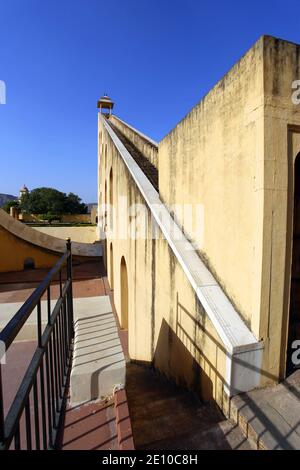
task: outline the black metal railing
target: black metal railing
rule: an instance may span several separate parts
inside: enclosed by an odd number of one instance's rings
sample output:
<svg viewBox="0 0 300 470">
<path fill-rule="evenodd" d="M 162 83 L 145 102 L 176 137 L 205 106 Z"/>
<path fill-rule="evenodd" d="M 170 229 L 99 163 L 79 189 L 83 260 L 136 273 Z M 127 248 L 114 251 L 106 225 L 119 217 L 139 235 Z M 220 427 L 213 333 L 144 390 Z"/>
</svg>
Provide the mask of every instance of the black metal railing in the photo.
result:
<svg viewBox="0 0 300 470">
<path fill-rule="evenodd" d="M 49 449 L 57 447 L 58 435 L 66 397 L 66 390 L 71 361 L 71 344 L 74 333 L 73 322 L 72 265 L 71 241 L 67 238 L 67 250 L 33 293 L 9 322 L 0 334 L 0 340 L 7 351 L 10 346 L 31 314 L 36 308 L 37 320 L 37 346 L 17 392 L 6 414 L 4 411 L 4 399 L 0 365 L 0 449 Z M 51 283 L 58 278 L 59 285 L 59 298 L 51 312 Z M 46 325 L 43 330 L 42 306 L 41 301 L 43 294 L 46 294 L 46 308 L 47 312 Z M 66 276 L 62 274 L 66 266 Z M 67 277 L 64 282 L 62 277 Z"/>
</svg>

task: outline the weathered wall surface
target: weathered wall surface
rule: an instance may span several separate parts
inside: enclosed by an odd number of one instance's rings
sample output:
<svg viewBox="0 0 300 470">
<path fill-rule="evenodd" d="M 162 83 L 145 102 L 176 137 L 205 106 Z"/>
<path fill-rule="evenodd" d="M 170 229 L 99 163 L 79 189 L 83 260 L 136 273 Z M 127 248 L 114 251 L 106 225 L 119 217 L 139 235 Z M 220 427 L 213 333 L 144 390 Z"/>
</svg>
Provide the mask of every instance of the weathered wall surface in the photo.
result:
<svg viewBox="0 0 300 470">
<path fill-rule="evenodd" d="M 198 392 L 205 399 L 215 398 L 221 406 L 225 379 L 225 350 L 213 326 L 201 310 L 194 291 L 165 239 L 151 240 L 151 214 L 147 212 L 147 234 L 146 239 L 127 237 L 114 239 L 113 233 L 117 233 L 118 221 L 124 221 L 124 206 L 119 203 L 119 198 L 126 198 L 129 207 L 133 204 L 143 204 L 144 200 L 109 137 L 105 135 L 107 147 L 107 167 L 101 178 L 101 192 L 103 193 L 106 179 L 107 191 L 110 192 L 108 177 L 112 168 L 114 201 L 113 228 L 112 232 L 107 232 L 106 246 L 108 275 L 110 282 L 114 289 L 114 300 L 120 321 L 122 322 L 122 304 L 121 271 L 121 258 L 125 258 L 128 273 L 129 313 L 128 329 L 129 333 L 129 352 L 131 359 L 155 364 L 161 371 L 178 382 Z M 122 233 L 131 234 L 134 226 L 133 219 L 128 217 L 122 225 Z M 102 135 L 107 133 L 102 128 Z"/>
<path fill-rule="evenodd" d="M 90 223 L 91 221 L 91 214 L 64 214 L 63 216 L 62 214 L 61 222 L 70 223 Z"/>
<path fill-rule="evenodd" d="M 36 227 L 32 226 L 35 230 L 49 235 L 55 237 L 65 240 L 66 238 L 70 237 L 72 241 L 76 242 L 85 243 L 94 243 L 98 238 L 95 226 L 77 227 L 56 227 L 52 226 L 42 227 Z"/>
<path fill-rule="evenodd" d="M 293 215 L 293 164 L 300 150 L 300 106 L 292 103 L 292 82 L 300 78 L 300 46 L 263 36 L 211 91 L 159 144 L 159 196 L 172 212 L 175 204 L 203 205 L 204 211 L 204 235 L 199 253 L 257 339 L 265 341 L 260 386 L 284 376 L 290 287 Z M 116 308 L 121 313 L 120 260 L 124 256 L 128 267 L 129 287 L 129 348 L 132 359 L 153 361 L 162 371 L 193 388 L 200 388 L 204 395 L 212 396 L 220 403 L 224 377 L 225 352 L 217 333 L 207 316 L 201 314 L 201 308 L 178 262 L 164 240 L 152 241 L 149 233 L 149 240 L 108 240 L 107 263 L 109 274 L 113 279 Z M 108 202 L 110 190 L 109 175 L 112 167 L 114 203 L 118 206 L 117 197 L 123 195 L 129 197 L 129 203 L 143 203 L 143 199 L 107 134 L 99 125 L 99 202 Z M 192 233 L 183 215 L 175 208 L 174 216 L 193 241 Z M 113 263 L 111 263 L 110 242 L 113 246 Z"/>
<path fill-rule="evenodd" d="M 19 239 L 9 232 L 0 226 L 0 272 L 21 271 L 24 269 L 24 262 L 27 258 L 31 258 L 34 260 L 36 268 L 49 268 L 53 266 L 59 258 L 59 256 L 41 249 L 23 240 Z"/>
<path fill-rule="evenodd" d="M 117 116 L 111 115 L 109 119 L 125 136 L 129 139 L 156 168 L 158 168 L 158 147 L 157 143 L 152 140 L 144 135 L 121 120 Z"/>
<path fill-rule="evenodd" d="M 264 37 L 264 155 L 260 171 L 257 179 L 257 191 L 263 195 L 264 204 L 263 209 L 263 220 L 264 224 L 262 248 L 263 261 L 262 266 L 262 282 L 260 312 L 260 335 L 265 338 L 266 356 L 268 356 L 272 365 L 271 373 L 277 375 L 280 366 L 279 374 L 283 378 L 286 359 L 286 349 L 290 291 L 292 240 L 293 231 L 294 165 L 295 160 L 300 151 L 300 104 L 293 104 L 292 95 L 295 91 L 292 87 L 292 83 L 296 80 L 300 80 L 300 46 L 271 37 Z M 278 362 L 278 355 L 282 359 Z"/>
<path fill-rule="evenodd" d="M 205 97 L 159 144 L 159 189 L 162 200 L 170 207 L 174 204 L 191 204 L 194 208 L 198 204 L 202 204 L 204 210 L 203 231 L 203 242 L 199 250 L 207 264 L 214 273 L 245 320 L 258 337 L 259 333 L 256 317 L 259 313 L 257 306 L 260 295 L 261 238 L 262 226 L 262 196 L 256 191 L 258 174 L 261 170 L 263 150 L 263 118 L 264 114 L 263 87 L 263 43 L 260 39 L 255 45 Z M 189 234 L 189 228 L 184 217 L 177 211 L 176 218 Z"/>
<path fill-rule="evenodd" d="M 169 207 L 175 204 L 202 204 L 204 209 L 204 224 L 203 243 L 199 250 L 206 263 L 216 275 L 226 292 L 258 338 L 265 341 L 265 382 L 274 380 L 285 375 L 286 346 L 289 306 L 292 243 L 293 168 L 295 159 L 300 150 L 300 106 L 292 103 L 292 82 L 300 79 L 300 46 L 264 35 L 254 46 L 208 94 L 159 144 L 159 188 L 161 197 Z M 189 231 L 186 221 L 182 215 L 175 210 L 176 219 Z"/>
</svg>

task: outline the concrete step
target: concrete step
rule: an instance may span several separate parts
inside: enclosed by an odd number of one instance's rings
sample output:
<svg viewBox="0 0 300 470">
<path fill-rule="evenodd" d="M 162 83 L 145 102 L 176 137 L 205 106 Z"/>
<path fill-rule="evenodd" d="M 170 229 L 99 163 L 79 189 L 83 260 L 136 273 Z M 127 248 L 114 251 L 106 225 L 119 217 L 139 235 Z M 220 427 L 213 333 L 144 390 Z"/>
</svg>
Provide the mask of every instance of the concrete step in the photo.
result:
<svg viewBox="0 0 300 470">
<path fill-rule="evenodd" d="M 183 435 L 179 434 L 177 438 L 167 439 L 161 441 L 153 442 L 145 446 L 144 449 L 161 450 L 159 449 L 170 450 L 189 450 L 193 449 L 200 450 L 254 450 L 255 446 L 245 437 L 239 427 L 228 420 L 224 420 L 205 429 L 204 430 L 200 428 L 198 431 L 189 432 Z"/>
<path fill-rule="evenodd" d="M 117 325 L 110 301 L 109 296 L 100 296 L 98 297 L 93 297 L 74 299 L 74 325 L 75 332 L 73 361 L 70 380 L 70 402 L 72 406 L 79 405 L 94 400 L 99 400 L 112 395 L 116 385 L 125 385 L 125 359 L 120 340 Z"/>
<path fill-rule="evenodd" d="M 230 408 L 230 417 L 240 428 L 246 438 L 254 445 L 256 449 L 273 450 L 300 450 L 300 370 L 298 370 L 287 379 L 278 385 L 255 390 L 232 398 Z"/>
</svg>

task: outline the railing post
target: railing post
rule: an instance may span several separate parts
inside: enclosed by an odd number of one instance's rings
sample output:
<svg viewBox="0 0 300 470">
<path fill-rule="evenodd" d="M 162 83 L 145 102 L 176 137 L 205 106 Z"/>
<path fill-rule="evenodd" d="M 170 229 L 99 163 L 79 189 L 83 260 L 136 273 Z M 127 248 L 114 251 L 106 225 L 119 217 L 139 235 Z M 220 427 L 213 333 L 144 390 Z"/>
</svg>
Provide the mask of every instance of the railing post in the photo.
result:
<svg viewBox="0 0 300 470">
<path fill-rule="evenodd" d="M 3 444 L 5 438 L 4 427 L 4 412 L 3 393 L 2 377 L 1 364 L 1 359 L 0 361 L 0 445 Z"/>
<path fill-rule="evenodd" d="M 72 257 L 71 244 L 71 240 L 72 239 L 68 238 L 66 240 L 66 244 L 68 252 L 69 252 L 69 256 L 67 260 L 67 277 L 69 281 L 70 279 L 70 286 L 68 292 L 68 314 L 71 330 L 71 337 L 73 337 L 74 333 L 74 328 L 73 307 L 73 302 L 72 281 Z"/>
</svg>

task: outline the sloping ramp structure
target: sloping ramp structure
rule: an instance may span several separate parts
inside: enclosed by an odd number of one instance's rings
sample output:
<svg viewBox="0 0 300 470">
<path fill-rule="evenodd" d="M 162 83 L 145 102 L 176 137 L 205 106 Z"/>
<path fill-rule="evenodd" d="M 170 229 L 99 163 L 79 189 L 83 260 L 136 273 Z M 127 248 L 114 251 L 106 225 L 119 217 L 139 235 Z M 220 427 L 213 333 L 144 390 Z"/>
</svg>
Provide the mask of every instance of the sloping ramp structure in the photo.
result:
<svg viewBox="0 0 300 470">
<path fill-rule="evenodd" d="M 32 258 L 36 268 L 50 267 L 66 249 L 66 241 L 38 231 L 14 219 L 0 208 L 0 272 L 23 270 L 25 259 Z M 102 247 L 100 243 L 91 244 L 86 243 L 72 242 L 72 255 L 79 261 L 88 261 L 86 260 L 97 258 L 102 256 Z"/>
</svg>

